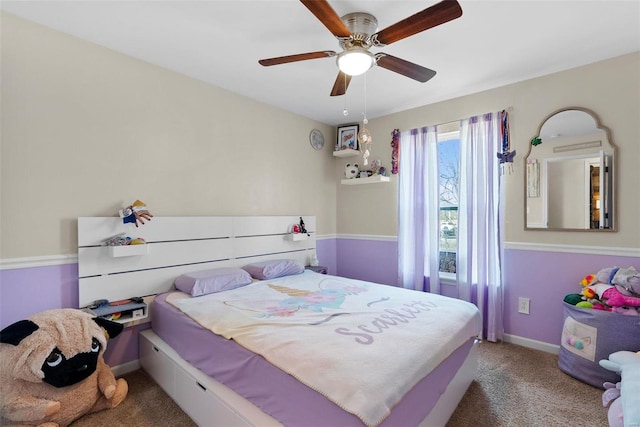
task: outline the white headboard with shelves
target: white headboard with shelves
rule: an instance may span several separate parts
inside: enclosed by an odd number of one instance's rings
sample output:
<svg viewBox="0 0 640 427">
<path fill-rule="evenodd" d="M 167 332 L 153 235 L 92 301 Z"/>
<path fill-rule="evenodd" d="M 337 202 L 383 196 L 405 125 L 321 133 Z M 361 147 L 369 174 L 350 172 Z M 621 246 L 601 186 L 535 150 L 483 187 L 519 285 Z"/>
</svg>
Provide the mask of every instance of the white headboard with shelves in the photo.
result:
<svg viewBox="0 0 640 427">
<path fill-rule="evenodd" d="M 106 299 L 110 301 L 157 294 L 172 289 L 175 278 L 186 272 L 220 267 L 235 266 L 241 267 L 251 262 L 282 258 L 295 258 L 307 266 L 316 249 L 316 216 L 297 215 L 291 216 L 160 217 L 156 217 L 137 228 L 132 223 L 124 224 L 120 217 L 78 217 L 79 304 L 82 308 L 99 299 Z M 118 247 L 115 253 L 112 247 L 102 245 L 104 241 L 123 232 L 134 239 L 140 237 L 146 240 L 144 247 L 134 246 Z M 309 235 L 305 240 L 291 240 L 291 226 L 299 223 L 301 216 Z"/>
</svg>

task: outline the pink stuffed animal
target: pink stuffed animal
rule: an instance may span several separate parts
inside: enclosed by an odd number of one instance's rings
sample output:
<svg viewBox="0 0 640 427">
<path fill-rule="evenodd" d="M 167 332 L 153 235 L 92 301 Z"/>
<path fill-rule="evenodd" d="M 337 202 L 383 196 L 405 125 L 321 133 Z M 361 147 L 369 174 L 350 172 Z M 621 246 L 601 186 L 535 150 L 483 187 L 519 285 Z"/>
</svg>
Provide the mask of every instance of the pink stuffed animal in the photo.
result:
<svg viewBox="0 0 640 427">
<path fill-rule="evenodd" d="M 623 295 L 615 286 L 602 283 L 597 283 L 589 286 L 589 288 L 595 292 L 599 297 L 599 299 L 609 306 L 614 307 L 620 307 L 624 306 L 635 307 L 640 307 L 640 298 Z"/>
</svg>

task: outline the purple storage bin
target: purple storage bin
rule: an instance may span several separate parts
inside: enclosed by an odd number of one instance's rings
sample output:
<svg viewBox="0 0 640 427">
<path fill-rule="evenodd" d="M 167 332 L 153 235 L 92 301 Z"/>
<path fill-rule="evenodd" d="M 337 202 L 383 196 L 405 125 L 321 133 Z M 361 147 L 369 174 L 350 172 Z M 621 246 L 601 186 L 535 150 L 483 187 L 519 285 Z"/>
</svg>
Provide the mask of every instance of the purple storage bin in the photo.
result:
<svg viewBox="0 0 640 427">
<path fill-rule="evenodd" d="M 601 367 L 598 362 L 603 359 L 607 359 L 611 353 L 622 350 L 635 351 L 640 351 L 640 316 L 625 315 L 599 310 L 578 308 L 563 301 L 564 309 L 562 339 L 559 356 L 559 369 L 573 377 L 586 383 L 602 389 L 605 382 L 617 383 L 620 379 L 620 375 Z"/>
</svg>

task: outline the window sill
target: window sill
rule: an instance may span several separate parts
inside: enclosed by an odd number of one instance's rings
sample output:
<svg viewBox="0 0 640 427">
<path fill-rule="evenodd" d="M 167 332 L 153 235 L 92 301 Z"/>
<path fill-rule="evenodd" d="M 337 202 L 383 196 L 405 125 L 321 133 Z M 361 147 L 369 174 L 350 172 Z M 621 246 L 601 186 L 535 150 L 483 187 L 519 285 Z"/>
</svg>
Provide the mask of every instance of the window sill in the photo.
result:
<svg viewBox="0 0 640 427">
<path fill-rule="evenodd" d="M 439 275 L 440 283 L 445 285 L 456 286 L 457 286 L 456 275 L 455 273 L 450 273 L 440 272 Z"/>
</svg>

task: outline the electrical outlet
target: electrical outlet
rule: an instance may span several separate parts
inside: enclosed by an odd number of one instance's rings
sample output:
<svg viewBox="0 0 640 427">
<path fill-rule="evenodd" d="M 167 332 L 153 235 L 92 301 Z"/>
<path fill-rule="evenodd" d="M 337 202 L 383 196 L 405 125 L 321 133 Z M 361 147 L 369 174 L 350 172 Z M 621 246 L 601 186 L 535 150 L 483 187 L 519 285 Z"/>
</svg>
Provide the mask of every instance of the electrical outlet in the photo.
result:
<svg viewBox="0 0 640 427">
<path fill-rule="evenodd" d="M 524 314 L 530 314 L 530 299 L 521 297 L 519 298 L 518 299 L 518 312 Z"/>
</svg>

